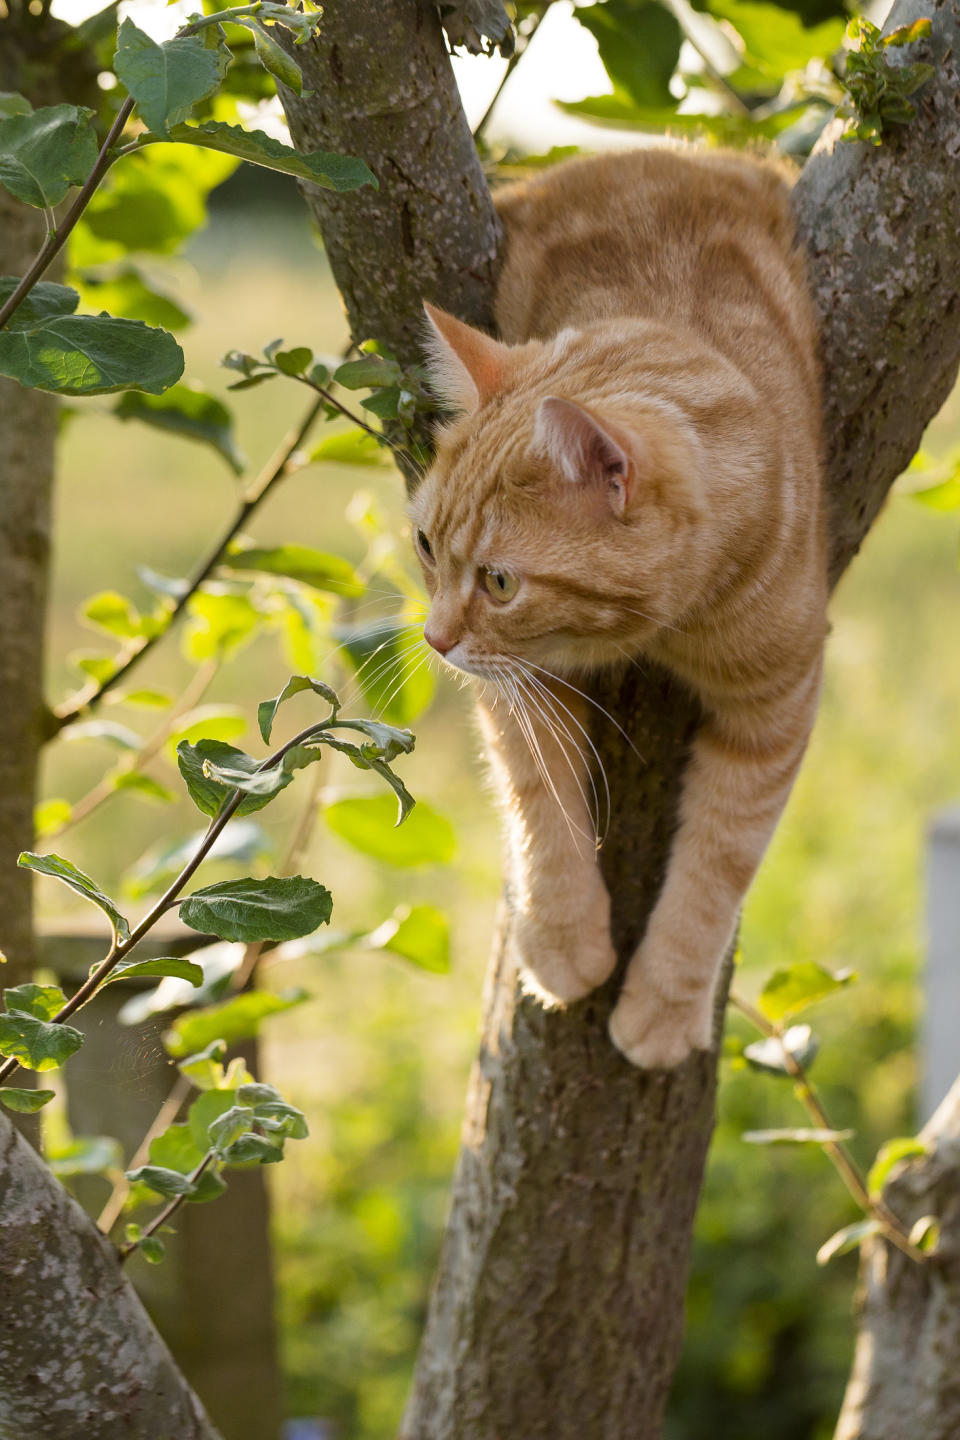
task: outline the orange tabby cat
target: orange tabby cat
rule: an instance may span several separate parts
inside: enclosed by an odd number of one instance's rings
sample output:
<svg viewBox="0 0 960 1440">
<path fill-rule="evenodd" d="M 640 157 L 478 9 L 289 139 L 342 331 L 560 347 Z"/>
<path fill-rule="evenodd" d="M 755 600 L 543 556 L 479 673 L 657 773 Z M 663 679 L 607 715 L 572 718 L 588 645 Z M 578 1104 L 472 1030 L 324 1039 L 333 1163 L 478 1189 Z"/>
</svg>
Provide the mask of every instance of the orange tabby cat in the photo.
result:
<svg viewBox="0 0 960 1440">
<path fill-rule="evenodd" d="M 612 1041 L 637 1066 L 672 1066 L 711 1043 L 714 985 L 743 900 L 787 798 L 813 723 L 819 690 L 827 594 L 815 329 L 785 184 L 773 167 L 732 155 L 708 156 L 658 149 L 569 162 L 497 198 L 507 242 L 495 313 L 503 344 L 429 306 L 435 388 L 460 415 L 439 435 L 435 462 L 411 501 L 414 532 L 432 602 L 425 637 L 453 666 L 485 680 L 481 714 L 504 804 L 519 948 L 525 971 L 544 995 L 574 1002 L 608 977 L 614 967 L 608 897 L 597 863 L 584 674 L 644 654 L 666 665 L 698 692 L 706 717 L 694 743 L 664 885 L 611 1017 Z"/>
</svg>

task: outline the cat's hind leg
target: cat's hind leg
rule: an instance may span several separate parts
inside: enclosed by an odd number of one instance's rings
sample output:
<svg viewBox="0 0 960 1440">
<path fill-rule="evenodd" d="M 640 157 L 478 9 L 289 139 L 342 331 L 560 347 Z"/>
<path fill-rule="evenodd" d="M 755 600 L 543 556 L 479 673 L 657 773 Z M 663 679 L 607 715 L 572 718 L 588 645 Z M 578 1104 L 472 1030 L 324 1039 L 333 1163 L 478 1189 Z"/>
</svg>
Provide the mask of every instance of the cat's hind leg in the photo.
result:
<svg viewBox="0 0 960 1440">
<path fill-rule="evenodd" d="M 684 780 L 678 831 L 674 840 L 664 885 L 639 948 L 629 964 L 622 992 L 610 1021 L 611 1038 L 627 1059 L 644 1068 L 671 1068 L 685 1059 L 692 1050 L 708 1050 L 712 1044 L 714 996 L 721 965 L 734 933 L 738 912 L 788 797 L 812 727 L 819 688 L 820 657 L 791 687 L 767 704 L 720 711 L 706 721 L 697 736 Z"/>
</svg>

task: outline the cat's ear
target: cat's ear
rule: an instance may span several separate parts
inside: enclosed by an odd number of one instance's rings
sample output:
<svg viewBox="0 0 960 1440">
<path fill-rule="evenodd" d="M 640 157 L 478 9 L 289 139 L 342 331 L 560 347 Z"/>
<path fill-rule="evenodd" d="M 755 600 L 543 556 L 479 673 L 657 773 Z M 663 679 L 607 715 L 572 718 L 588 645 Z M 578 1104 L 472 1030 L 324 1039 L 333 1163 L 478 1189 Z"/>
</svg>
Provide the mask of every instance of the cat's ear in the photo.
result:
<svg viewBox="0 0 960 1440">
<path fill-rule="evenodd" d="M 425 301 L 424 308 L 429 327 L 427 335 L 428 373 L 432 388 L 451 408 L 464 413 L 472 413 L 503 386 L 504 364 L 508 351 L 508 347 Z"/>
<path fill-rule="evenodd" d="M 573 402 L 550 396 L 541 401 L 537 411 L 535 430 L 535 445 L 546 453 L 561 472 L 574 484 L 592 486 L 604 493 L 615 513 L 623 515 L 627 502 L 630 473 L 630 458 L 627 452 L 608 430 L 587 411 Z"/>
</svg>

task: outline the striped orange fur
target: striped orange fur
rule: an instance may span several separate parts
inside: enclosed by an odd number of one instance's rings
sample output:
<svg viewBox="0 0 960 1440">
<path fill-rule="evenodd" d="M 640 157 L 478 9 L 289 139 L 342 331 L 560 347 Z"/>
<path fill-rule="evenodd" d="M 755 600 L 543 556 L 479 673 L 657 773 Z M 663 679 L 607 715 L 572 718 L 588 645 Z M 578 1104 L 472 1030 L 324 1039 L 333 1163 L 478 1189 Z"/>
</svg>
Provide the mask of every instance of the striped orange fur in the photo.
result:
<svg viewBox="0 0 960 1440">
<path fill-rule="evenodd" d="M 428 306 L 435 387 L 459 415 L 439 436 L 435 462 L 414 496 L 410 513 L 432 603 L 425 636 L 455 667 L 482 678 L 481 718 L 503 804 L 520 953 L 528 979 L 546 998 L 571 1003 L 608 977 L 614 965 L 607 893 L 596 862 L 597 773 L 591 759 L 583 675 L 646 654 L 672 669 L 699 693 L 706 717 L 695 741 L 665 882 L 611 1019 L 611 1038 L 629 1060 L 644 1067 L 671 1066 L 710 1044 L 715 981 L 743 899 L 788 796 L 813 723 L 819 689 L 827 591 L 815 327 L 784 180 L 773 166 L 737 156 L 653 149 L 568 162 L 498 197 L 507 248 L 496 301 L 497 341 Z"/>
</svg>

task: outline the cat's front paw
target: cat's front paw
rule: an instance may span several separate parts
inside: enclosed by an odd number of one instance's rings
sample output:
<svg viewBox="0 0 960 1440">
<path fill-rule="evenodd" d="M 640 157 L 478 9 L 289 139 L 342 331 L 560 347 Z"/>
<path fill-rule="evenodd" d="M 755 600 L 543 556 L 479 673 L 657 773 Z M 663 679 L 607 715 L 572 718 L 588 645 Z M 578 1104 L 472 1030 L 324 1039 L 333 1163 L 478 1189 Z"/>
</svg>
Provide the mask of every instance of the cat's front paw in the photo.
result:
<svg viewBox="0 0 960 1440">
<path fill-rule="evenodd" d="M 612 1041 L 630 1063 L 644 1069 L 671 1069 L 682 1063 L 695 1050 L 708 1051 L 712 1045 L 713 1019 L 712 995 L 708 993 L 679 1001 L 670 999 L 654 986 L 649 984 L 640 989 L 625 988 L 611 1016 L 609 1030 Z"/>
<path fill-rule="evenodd" d="M 615 966 L 616 959 L 610 937 L 608 914 L 604 913 L 575 924 L 544 923 L 534 917 L 521 915 L 517 918 L 516 943 L 524 977 L 530 988 L 548 1002 L 557 1000 L 567 1005 L 583 998 L 609 977 Z"/>
</svg>

